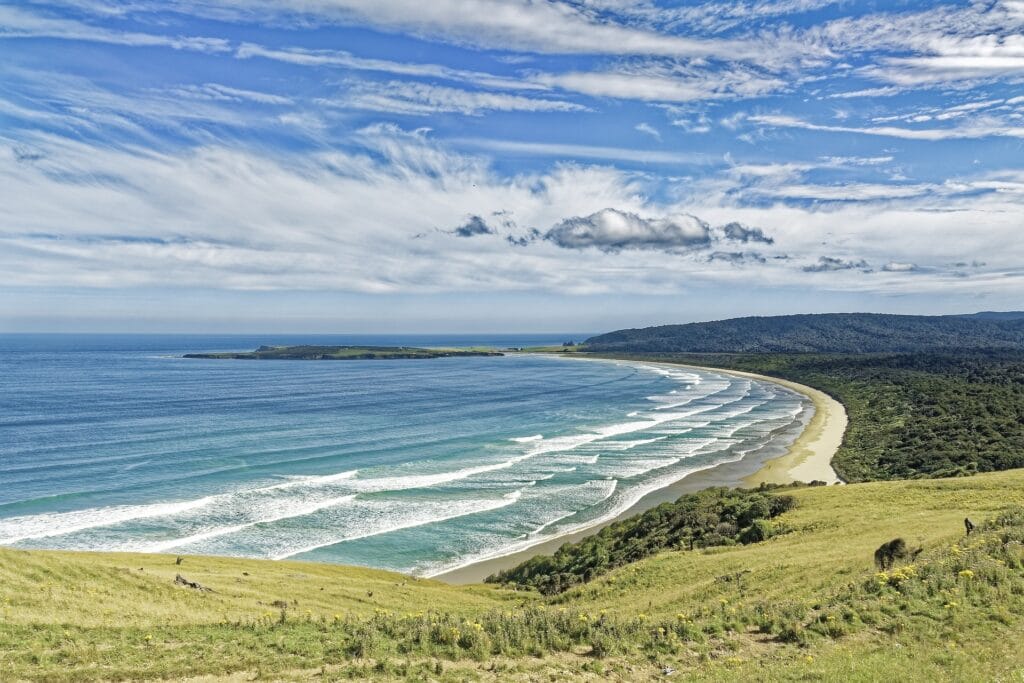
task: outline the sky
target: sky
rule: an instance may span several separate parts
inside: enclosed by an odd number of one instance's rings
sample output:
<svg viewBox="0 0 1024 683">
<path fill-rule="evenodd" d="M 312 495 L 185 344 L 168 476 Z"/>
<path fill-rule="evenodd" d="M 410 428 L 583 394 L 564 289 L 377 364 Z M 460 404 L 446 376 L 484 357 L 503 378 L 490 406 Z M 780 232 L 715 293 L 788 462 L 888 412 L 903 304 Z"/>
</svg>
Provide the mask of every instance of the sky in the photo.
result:
<svg viewBox="0 0 1024 683">
<path fill-rule="evenodd" d="M 1024 0 L 953 2 L 554 0 L 159 0 L 0 0 L 0 332 L 585 332 L 751 315 L 843 311 L 938 314 L 1023 308 L 1024 295 Z"/>
</svg>

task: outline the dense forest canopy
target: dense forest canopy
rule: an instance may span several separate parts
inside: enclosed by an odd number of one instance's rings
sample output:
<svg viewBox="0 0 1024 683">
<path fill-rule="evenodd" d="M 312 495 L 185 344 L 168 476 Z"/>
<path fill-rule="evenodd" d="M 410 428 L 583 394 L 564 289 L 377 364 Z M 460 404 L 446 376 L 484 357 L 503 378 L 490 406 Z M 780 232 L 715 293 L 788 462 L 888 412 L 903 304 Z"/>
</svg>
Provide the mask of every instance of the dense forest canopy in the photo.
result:
<svg viewBox="0 0 1024 683">
<path fill-rule="evenodd" d="M 774 353 L 866 353 L 911 352 L 972 349 L 1024 349 L 1024 313 L 986 313 L 960 316 L 919 316 L 853 313 L 749 317 L 718 321 L 622 330 L 596 336 L 586 341 L 587 350 L 606 352 Z"/>
</svg>

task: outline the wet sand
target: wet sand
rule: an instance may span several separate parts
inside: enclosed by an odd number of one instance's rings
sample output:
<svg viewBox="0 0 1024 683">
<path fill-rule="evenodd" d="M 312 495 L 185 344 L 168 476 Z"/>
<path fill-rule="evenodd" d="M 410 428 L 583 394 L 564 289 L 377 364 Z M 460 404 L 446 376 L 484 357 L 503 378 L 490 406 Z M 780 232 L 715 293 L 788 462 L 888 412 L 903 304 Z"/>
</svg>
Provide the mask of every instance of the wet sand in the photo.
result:
<svg viewBox="0 0 1024 683">
<path fill-rule="evenodd" d="M 831 484 L 840 481 L 831 465 L 831 460 L 841 443 L 847 424 L 847 414 L 842 404 L 821 391 L 789 381 L 746 372 L 678 364 L 643 362 L 649 365 L 664 365 L 674 367 L 692 367 L 776 383 L 808 396 L 814 405 L 814 413 L 806 427 L 783 455 L 777 457 L 752 455 L 738 461 L 720 464 L 688 474 L 673 484 L 648 494 L 615 518 L 574 533 L 559 536 L 521 551 L 484 560 L 437 575 L 432 578 L 454 584 L 480 583 L 489 575 L 515 566 L 536 555 L 553 553 L 563 544 L 579 540 L 595 533 L 605 526 L 648 510 L 662 503 L 676 501 L 682 494 L 716 486 L 739 487 L 755 487 L 763 482 L 780 484 L 818 480 Z"/>
</svg>

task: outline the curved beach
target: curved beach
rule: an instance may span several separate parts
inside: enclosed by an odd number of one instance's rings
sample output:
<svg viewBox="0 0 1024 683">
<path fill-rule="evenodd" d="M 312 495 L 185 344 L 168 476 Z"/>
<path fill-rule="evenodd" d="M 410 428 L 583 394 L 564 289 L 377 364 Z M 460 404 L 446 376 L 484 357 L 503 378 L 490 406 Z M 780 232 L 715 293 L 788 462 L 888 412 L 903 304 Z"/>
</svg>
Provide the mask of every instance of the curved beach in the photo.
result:
<svg viewBox="0 0 1024 683">
<path fill-rule="evenodd" d="M 513 567 L 534 556 L 553 553 L 565 543 L 579 540 L 595 533 L 605 526 L 648 510 L 664 502 L 675 501 L 679 496 L 713 486 L 753 487 L 763 483 L 785 484 L 799 481 L 808 482 L 816 480 L 831 484 L 841 482 L 831 465 L 831 461 L 842 442 L 848 419 L 845 409 L 840 402 L 819 390 L 786 380 L 753 373 L 709 367 L 644 361 L 645 364 L 708 370 L 775 383 L 807 396 L 813 402 L 814 414 L 805 428 L 782 456 L 767 459 L 745 458 L 739 461 L 723 463 L 689 474 L 672 484 L 647 495 L 615 518 L 574 533 L 559 536 L 521 551 L 487 559 L 436 575 L 431 578 L 455 584 L 476 583 L 497 572 Z"/>
</svg>

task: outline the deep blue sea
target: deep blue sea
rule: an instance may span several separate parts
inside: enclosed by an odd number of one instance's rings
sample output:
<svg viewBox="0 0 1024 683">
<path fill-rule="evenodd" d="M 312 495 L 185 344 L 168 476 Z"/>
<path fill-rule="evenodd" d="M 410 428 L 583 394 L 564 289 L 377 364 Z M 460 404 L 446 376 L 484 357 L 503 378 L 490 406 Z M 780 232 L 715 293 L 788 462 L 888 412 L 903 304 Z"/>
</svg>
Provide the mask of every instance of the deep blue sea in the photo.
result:
<svg viewBox="0 0 1024 683">
<path fill-rule="evenodd" d="M 525 547 L 608 519 L 685 474 L 791 442 L 813 410 L 805 398 L 778 385 L 711 372 L 632 363 L 532 355 L 384 361 L 235 361 L 182 359 L 183 352 L 250 350 L 262 344 L 377 344 L 419 346 L 532 346 L 586 337 L 578 335 L 374 336 L 0 335 L 0 546 L 142 551 L 305 559 L 380 567 L 427 575 Z"/>
</svg>

